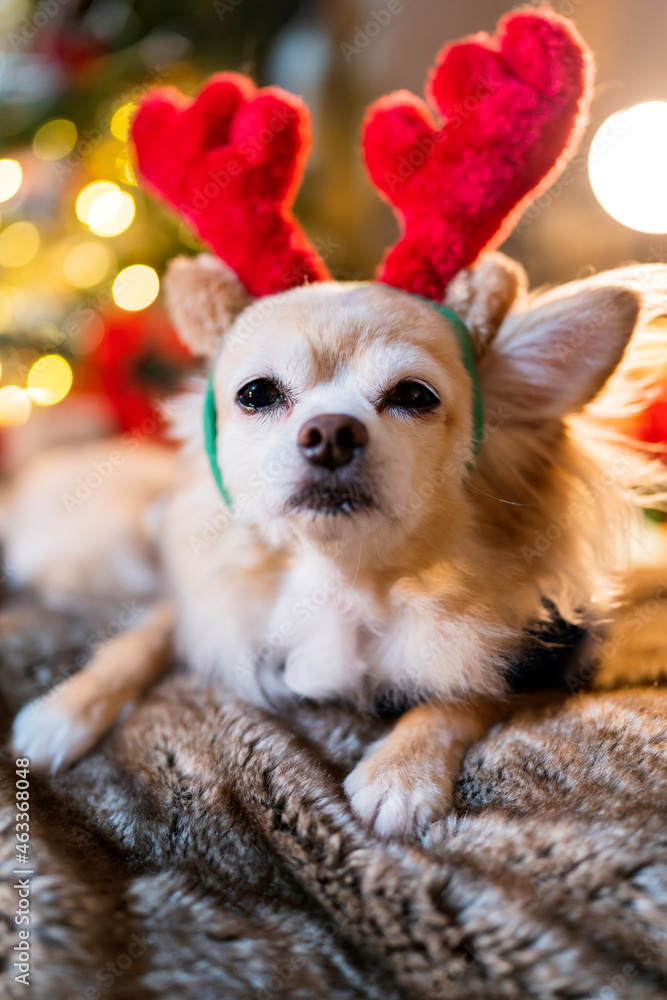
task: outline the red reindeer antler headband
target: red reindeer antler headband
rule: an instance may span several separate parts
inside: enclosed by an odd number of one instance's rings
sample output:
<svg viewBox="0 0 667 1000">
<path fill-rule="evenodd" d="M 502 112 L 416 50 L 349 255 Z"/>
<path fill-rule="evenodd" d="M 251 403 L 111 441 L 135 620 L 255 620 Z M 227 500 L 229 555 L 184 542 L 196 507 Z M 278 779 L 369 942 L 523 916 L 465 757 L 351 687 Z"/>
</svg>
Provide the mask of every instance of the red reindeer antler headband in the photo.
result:
<svg viewBox="0 0 667 1000">
<path fill-rule="evenodd" d="M 139 107 L 132 129 L 138 167 L 148 187 L 185 217 L 202 239 L 230 266 L 253 296 L 271 294 L 311 281 L 321 281 L 329 277 L 327 269 L 289 211 L 300 182 L 310 146 L 309 111 L 300 99 L 275 87 L 257 90 L 251 80 L 236 73 L 220 73 L 212 77 L 193 102 L 171 87 L 154 89 Z"/>
<path fill-rule="evenodd" d="M 442 50 L 428 79 L 427 98 L 442 118 L 438 123 L 426 103 L 405 90 L 381 99 L 368 110 L 364 125 L 364 155 L 373 182 L 394 208 L 402 227 L 402 237 L 386 256 L 376 278 L 388 284 L 440 302 L 453 275 L 476 260 L 480 253 L 501 243 L 529 202 L 553 181 L 575 149 L 585 123 L 593 76 L 592 57 L 571 24 L 545 7 L 507 15 L 494 38 L 479 34 Z M 274 87 L 257 90 L 250 80 L 237 74 L 223 73 L 212 77 L 193 102 L 172 88 L 155 89 L 142 103 L 132 129 L 139 171 L 149 188 L 184 216 L 201 238 L 231 267 L 252 295 L 261 296 L 329 277 L 328 271 L 290 212 L 310 145 L 309 115 L 303 101 Z"/>
</svg>

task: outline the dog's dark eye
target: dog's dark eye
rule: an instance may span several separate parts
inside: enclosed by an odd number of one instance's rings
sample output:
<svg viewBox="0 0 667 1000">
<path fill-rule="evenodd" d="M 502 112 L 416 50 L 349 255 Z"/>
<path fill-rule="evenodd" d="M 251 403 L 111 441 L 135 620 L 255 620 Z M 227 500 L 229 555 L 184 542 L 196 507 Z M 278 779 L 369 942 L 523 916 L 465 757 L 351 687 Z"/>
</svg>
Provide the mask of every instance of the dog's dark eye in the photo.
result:
<svg viewBox="0 0 667 1000">
<path fill-rule="evenodd" d="M 237 399 L 241 405 L 249 409 L 263 409 L 271 406 L 283 398 L 281 393 L 275 383 L 267 379 L 259 379 L 249 383 L 240 390 L 237 395 Z"/>
<path fill-rule="evenodd" d="M 433 409 L 439 405 L 439 401 L 436 395 L 424 385 L 415 381 L 403 381 L 393 388 L 383 399 L 383 407 L 410 410 L 420 410 Z"/>
</svg>

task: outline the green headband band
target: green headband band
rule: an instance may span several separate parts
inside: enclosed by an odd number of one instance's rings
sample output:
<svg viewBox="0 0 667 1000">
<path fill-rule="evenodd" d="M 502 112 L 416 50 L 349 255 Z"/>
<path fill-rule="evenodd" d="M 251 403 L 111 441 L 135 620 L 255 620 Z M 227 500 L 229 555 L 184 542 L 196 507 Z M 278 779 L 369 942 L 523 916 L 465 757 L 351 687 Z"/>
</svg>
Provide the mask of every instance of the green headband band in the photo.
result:
<svg viewBox="0 0 667 1000">
<path fill-rule="evenodd" d="M 209 375 L 205 399 L 203 417 L 205 450 L 208 457 L 212 473 L 225 505 L 231 510 L 232 504 L 230 496 L 225 486 L 217 457 L 217 413 L 215 401 L 212 369 Z"/>
<path fill-rule="evenodd" d="M 476 370 L 473 344 L 468 329 L 461 319 L 448 307 L 427 299 L 422 299 L 450 322 L 458 339 L 462 360 L 472 382 L 473 450 L 476 457 L 482 445 L 484 430 L 484 408 L 481 390 Z M 209 376 L 206 392 L 203 417 L 205 450 L 208 457 L 212 473 L 225 505 L 231 510 L 232 502 L 225 485 L 217 457 L 217 414 L 214 391 L 212 370 Z M 472 471 L 473 463 L 468 463 L 468 470 Z"/>
<path fill-rule="evenodd" d="M 479 453 L 483 442 L 484 432 L 484 406 L 482 394 L 476 368 L 473 342 L 467 327 L 461 319 L 448 307 L 428 299 L 422 299 L 434 308 L 450 322 L 458 339 L 462 362 L 471 380 L 472 388 L 473 437 L 472 442 L 475 458 Z M 470 472 L 474 466 L 472 462 L 467 464 Z"/>
</svg>

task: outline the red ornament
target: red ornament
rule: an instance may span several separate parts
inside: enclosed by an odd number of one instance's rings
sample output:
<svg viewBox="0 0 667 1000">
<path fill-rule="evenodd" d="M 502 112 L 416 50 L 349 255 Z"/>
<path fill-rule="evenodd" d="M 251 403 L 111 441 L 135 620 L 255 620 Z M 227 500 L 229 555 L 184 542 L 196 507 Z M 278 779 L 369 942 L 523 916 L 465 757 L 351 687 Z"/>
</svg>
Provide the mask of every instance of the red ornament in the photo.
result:
<svg viewBox="0 0 667 1000">
<path fill-rule="evenodd" d="M 111 309 L 103 314 L 104 334 L 100 343 L 86 358 L 75 384 L 79 390 L 100 393 L 107 399 L 117 421 L 119 430 L 125 432 L 141 432 L 144 436 L 159 435 L 164 429 L 164 422 L 159 409 L 160 401 L 175 391 L 183 378 L 192 368 L 192 357 L 178 338 L 162 310 L 155 306 L 136 312 L 128 312 L 118 309 Z"/>
</svg>

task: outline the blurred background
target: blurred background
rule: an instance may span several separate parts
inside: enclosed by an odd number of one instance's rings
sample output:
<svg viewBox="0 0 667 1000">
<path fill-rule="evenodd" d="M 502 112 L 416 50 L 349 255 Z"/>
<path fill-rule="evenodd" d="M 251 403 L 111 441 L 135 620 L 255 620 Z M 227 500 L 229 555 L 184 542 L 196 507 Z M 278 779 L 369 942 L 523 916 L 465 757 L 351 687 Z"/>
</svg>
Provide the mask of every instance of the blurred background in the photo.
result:
<svg viewBox="0 0 667 1000">
<path fill-rule="evenodd" d="M 310 0 L 142 0 L 0 0 L 0 460 L 7 471 L 45 444 L 121 431 L 145 438 L 161 433 L 154 402 L 174 388 L 191 363 L 179 347 L 160 304 L 159 281 L 167 260 L 174 254 L 195 252 L 199 245 L 190 231 L 138 189 L 126 140 L 133 108 L 152 87 L 169 84 L 194 94 L 207 74 L 226 68 L 251 74 L 260 85 L 275 83 L 305 97 L 313 117 L 314 146 L 296 212 L 337 278 L 368 278 L 398 231 L 393 215 L 366 180 L 359 147 L 359 125 L 367 103 L 399 87 L 422 95 L 425 76 L 442 44 L 480 30 L 493 32 L 498 18 L 517 5 L 498 0 Z M 533 283 L 560 282 L 625 262 L 667 260 L 667 103 L 655 106 L 636 136 L 631 121 L 608 117 L 647 102 L 667 102 L 667 0 L 557 0 L 550 6 L 573 20 L 595 53 L 598 69 L 591 123 L 582 149 L 561 180 L 530 209 L 503 249 L 523 263 Z M 642 151 L 654 174 L 645 179 L 625 161 L 608 170 L 615 152 Z M 662 440 L 667 404 L 657 401 L 641 433 Z M 643 193 L 644 204 L 633 204 L 632 191 Z"/>
</svg>

